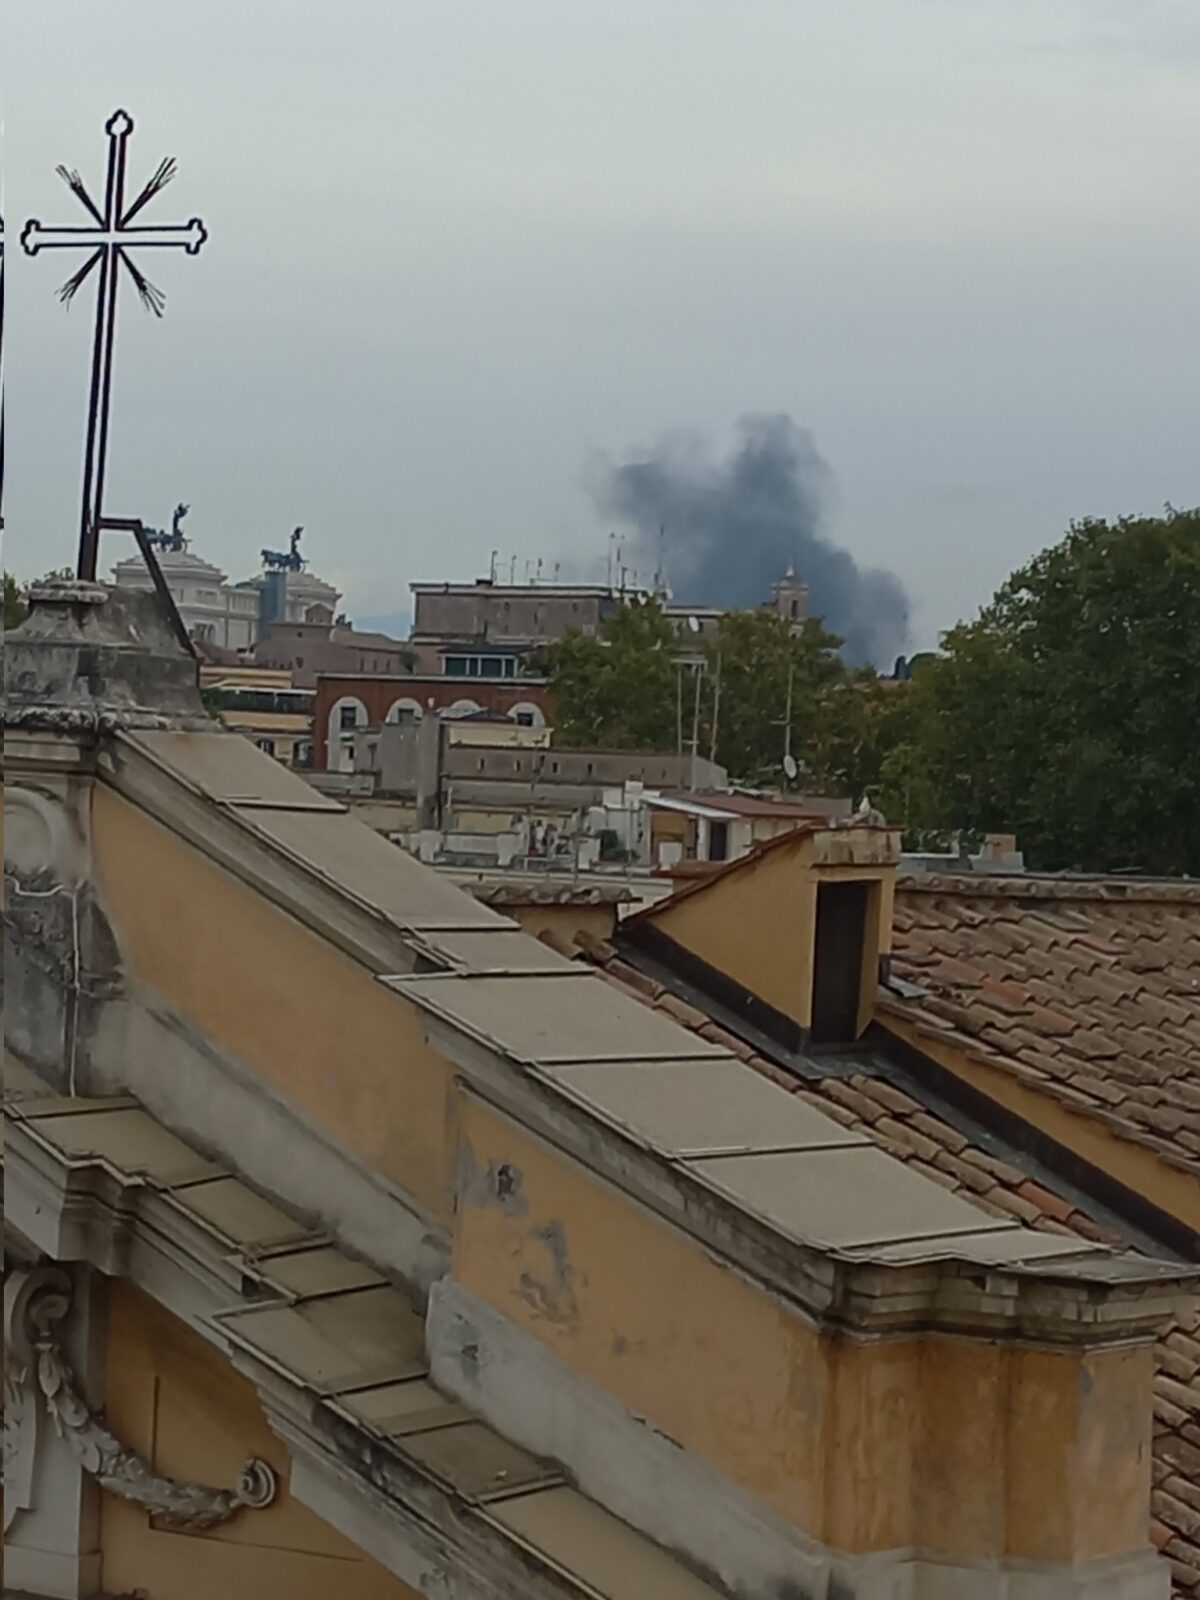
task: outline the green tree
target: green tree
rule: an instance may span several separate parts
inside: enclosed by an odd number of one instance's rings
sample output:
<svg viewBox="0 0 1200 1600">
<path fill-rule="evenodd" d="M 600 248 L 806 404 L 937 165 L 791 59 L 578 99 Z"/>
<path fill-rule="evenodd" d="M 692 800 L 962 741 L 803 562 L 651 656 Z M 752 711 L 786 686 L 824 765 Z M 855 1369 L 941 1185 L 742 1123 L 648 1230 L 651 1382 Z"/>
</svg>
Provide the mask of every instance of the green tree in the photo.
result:
<svg viewBox="0 0 1200 1600">
<path fill-rule="evenodd" d="M 840 640 L 812 619 L 799 628 L 770 610 L 726 613 L 716 634 L 697 651 L 656 602 L 623 608 L 605 623 L 598 637 L 572 634 L 545 652 L 560 742 L 580 747 L 691 749 L 694 736 L 700 756 L 714 756 L 738 783 L 786 786 L 783 759 L 789 749 L 801 767 L 800 787 L 857 795 L 877 787 L 884 758 L 894 741 L 896 695 L 870 671 L 849 672 L 838 653 Z"/>
<path fill-rule="evenodd" d="M 1012 576 L 975 621 L 951 630 L 940 656 L 913 675 L 904 737 L 885 759 L 886 806 L 920 832 L 1016 832 L 1031 864 L 1039 868 L 1200 874 L 1200 545 L 1200 510 L 1167 510 L 1163 516 L 1075 522 L 1063 540 Z"/>
<path fill-rule="evenodd" d="M 24 591 L 11 574 L 5 571 L 3 582 L 3 625 L 5 633 L 16 628 L 23 622 L 27 613 L 27 605 Z"/>
<path fill-rule="evenodd" d="M 837 652 L 840 640 L 811 619 L 798 630 L 777 612 L 765 611 L 729 611 L 721 619 L 716 639 L 708 645 L 703 754 L 712 748 L 712 714 L 720 681 L 715 757 L 737 781 L 755 784 L 783 784 L 782 763 L 786 747 L 810 774 L 826 780 L 842 754 L 832 736 L 833 704 L 850 680 Z M 784 737 L 790 719 L 790 739 Z"/>
<path fill-rule="evenodd" d="M 563 744 L 579 748 L 674 749 L 676 741 L 676 710 L 675 631 L 658 601 L 623 606 L 604 623 L 598 636 L 572 632 L 546 650 L 542 664 L 549 675 L 558 737 Z"/>
</svg>

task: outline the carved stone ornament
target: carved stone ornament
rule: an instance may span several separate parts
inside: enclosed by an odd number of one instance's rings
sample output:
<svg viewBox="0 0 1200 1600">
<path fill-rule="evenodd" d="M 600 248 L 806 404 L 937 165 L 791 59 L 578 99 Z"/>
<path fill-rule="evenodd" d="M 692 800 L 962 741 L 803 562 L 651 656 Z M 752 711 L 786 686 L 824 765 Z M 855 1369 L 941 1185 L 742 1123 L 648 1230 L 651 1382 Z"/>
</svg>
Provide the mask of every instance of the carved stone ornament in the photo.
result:
<svg viewBox="0 0 1200 1600">
<path fill-rule="evenodd" d="M 63 1272 L 53 1268 L 30 1268 L 9 1263 L 6 1257 L 4 1280 L 4 1393 L 3 1434 L 4 1531 L 7 1535 L 20 1513 L 32 1510 L 39 1417 L 36 1389 L 33 1380 L 34 1355 L 28 1341 L 25 1312 L 32 1295 L 51 1287 L 59 1291 L 70 1283 Z"/>
<path fill-rule="evenodd" d="M 25 1317 L 28 1339 L 34 1354 L 36 1385 L 57 1432 L 89 1475 L 108 1493 L 143 1506 L 161 1527 L 194 1533 L 226 1522 L 245 1509 L 261 1509 L 274 1502 L 278 1486 L 275 1472 L 268 1463 L 255 1457 L 244 1464 L 235 1489 L 221 1489 L 159 1476 L 132 1450 L 127 1448 L 98 1421 L 79 1392 L 73 1374 L 61 1348 L 56 1331 L 70 1310 L 70 1286 L 49 1285 L 29 1297 Z"/>
</svg>

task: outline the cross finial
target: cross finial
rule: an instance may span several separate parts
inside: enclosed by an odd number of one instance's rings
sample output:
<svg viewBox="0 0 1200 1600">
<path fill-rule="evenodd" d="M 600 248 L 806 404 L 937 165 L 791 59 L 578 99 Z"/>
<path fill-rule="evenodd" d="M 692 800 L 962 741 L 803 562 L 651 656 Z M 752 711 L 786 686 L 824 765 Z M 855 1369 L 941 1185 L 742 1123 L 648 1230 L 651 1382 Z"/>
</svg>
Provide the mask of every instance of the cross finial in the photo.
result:
<svg viewBox="0 0 1200 1600">
<path fill-rule="evenodd" d="M 127 145 L 135 127 L 131 115 L 118 108 L 105 124 L 108 146 L 104 201 L 97 204 L 77 170 L 60 165 L 57 170 L 92 220 L 85 226 L 47 228 L 36 217 L 25 223 L 20 242 L 31 257 L 46 249 L 88 249 L 88 257 L 60 288 L 59 297 L 68 307 L 93 272 L 99 268 L 85 454 L 77 573 L 81 578 L 96 579 L 98 536 L 105 520 L 103 509 L 118 281 L 122 268 L 128 273 L 145 308 L 160 318 L 165 308 L 165 295 L 142 272 L 130 254 L 130 248 L 182 248 L 188 255 L 196 255 L 208 237 L 201 219 L 193 217 L 184 225 L 132 225 L 142 210 L 176 175 L 174 158 L 163 159 L 131 203 L 125 197 Z"/>
</svg>

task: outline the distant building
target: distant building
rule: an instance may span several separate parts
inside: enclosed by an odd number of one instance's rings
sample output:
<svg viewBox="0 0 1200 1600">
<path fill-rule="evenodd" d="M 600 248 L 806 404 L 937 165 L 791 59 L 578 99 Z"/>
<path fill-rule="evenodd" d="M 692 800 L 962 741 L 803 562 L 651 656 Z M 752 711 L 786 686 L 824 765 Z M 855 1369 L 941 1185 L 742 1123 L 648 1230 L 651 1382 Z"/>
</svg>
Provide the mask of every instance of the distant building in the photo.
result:
<svg viewBox="0 0 1200 1600">
<path fill-rule="evenodd" d="M 421 720 L 428 712 L 443 712 L 460 717 L 486 710 L 498 712 L 523 726 L 545 726 L 550 708 L 544 678 L 498 679 L 425 674 L 389 675 L 369 673 L 340 673 L 318 676 L 314 712 L 314 765 L 320 770 L 351 771 L 356 732 L 388 722 Z"/>
<path fill-rule="evenodd" d="M 572 630 L 591 637 L 623 606 L 653 598 L 653 592 L 639 587 L 616 588 L 606 585 L 546 584 L 502 584 L 488 578 L 468 583 L 413 583 L 414 621 L 410 640 L 421 672 L 453 674 L 464 670 L 461 663 L 470 659 L 479 675 L 500 677 L 518 674 L 522 655 L 563 638 Z M 685 651 L 691 641 L 714 636 L 728 607 L 682 605 L 659 593 L 666 614 L 679 632 Z M 791 568 L 772 585 L 772 595 L 764 605 L 798 626 L 809 617 L 808 586 Z"/>
<path fill-rule="evenodd" d="M 192 552 L 186 539 L 182 539 L 179 548 L 161 548 L 156 555 L 167 585 L 189 636 L 231 651 L 246 651 L 254 645 L 259 631 L 260 596 L 253 586 L 230 584 L 226 574 L 219 567 Z M 138 554 L 118 562 L 112 572 L 118 588 L 148 591 L 153 588 L 150 572 Z"/>
<path fill-rule="evenodd" d="M 181 527 L 187 507 L 179 507 L 170 535 L 152 532 L 158 563 L 186 630 L 192 639 L 239 653 L 252 650 L 278 621 L 332 628 L 341 596 L 336 587 L 310 573 L 298 552 L 298 533 L 287 556 L 264 550 L 264 571 L 250 579 L 233 584 L 219 567 L 196 554 Z M 112 571 L 117 587 L 147 591 L 154 587 L 149 570 L 139 554 L 118 562 Z"/>
<path fill-rule="evenodd" d="M 400 675 L 411 670 L 415 656 L 410 645 L 380 633 L 359 631 L 342 619 L 316 621 L 273 621 L 254 651 L 255 660 L 265 666 L 288 671 L 297 686 L 315 688 L 319 675 L 360 674 Z"/>
<path fill-rule="evenodd" d="M 668 871 L 692 863 L 721 863 L 737 860 L 780 835 L 796 829 L 847 817 L 853 807 L 850 799 L 820 796 L 772 797 L 707 789 L 698 791 L 649 794 L 646 801 L 651 813 L 651 849 L 654 866 Z"/>
<path fill-rule="evenodd" d="M 251 740 L 261 751 L 289 767 L 306 768 L 312 765 L 313 690 L 295 687 L 288 672 L 272 671 L 255 666 L 201 665 L 200 683 L 210 710 L 223 724 Z"/>
</svg>

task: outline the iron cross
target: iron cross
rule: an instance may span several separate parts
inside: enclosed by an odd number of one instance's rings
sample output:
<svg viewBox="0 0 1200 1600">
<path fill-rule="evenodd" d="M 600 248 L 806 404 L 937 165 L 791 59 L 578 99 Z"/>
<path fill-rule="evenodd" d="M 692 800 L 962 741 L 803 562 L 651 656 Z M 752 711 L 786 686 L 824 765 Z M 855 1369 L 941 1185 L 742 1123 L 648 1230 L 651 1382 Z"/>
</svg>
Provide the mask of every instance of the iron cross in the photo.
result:
<svg viewBox="0 0 1200 1600">
<path fill-rule="evenodd" d="M 133 201 L 125 202 L 127 144 L 134 127 L 132 117 L 120 109 L 107 121 L 108 153 L 103 205 L 94 202 L 78 172 L 61 165 L 56 169 L 93 220 L 86 226 L 50 228 L 33 218 L 26 223 L 20 240 L 30 256 L 46 249 L 86 249 L 90 252 L 81 266 L 63 283 L 58 296 L 66 306 L 98 267 L 99 271 L 85 454 L 77 576 L 96 579 L 98 538 L 102 521 L 118 282 L 122 268 L 129 274 L 144 307 L 158 317 L 163 313 L 166 296 L 143 275 L 129 253 L 130 248 L 181 248 L 189 255 L 197 254 L 208 236 L 203 223 L 195 216 L 183 225 L 131 225 L 147 204 L 171 181 L 177 169 L 173 158 L 164 159 Z"/>
<path fill-rule="evenodd" d="M 4 301 L 4 219 L 0 215 L 0 532 L 4 528 L 3 515 L 4 462 L 4 400 L 3 359 Z"/>
</svg>

